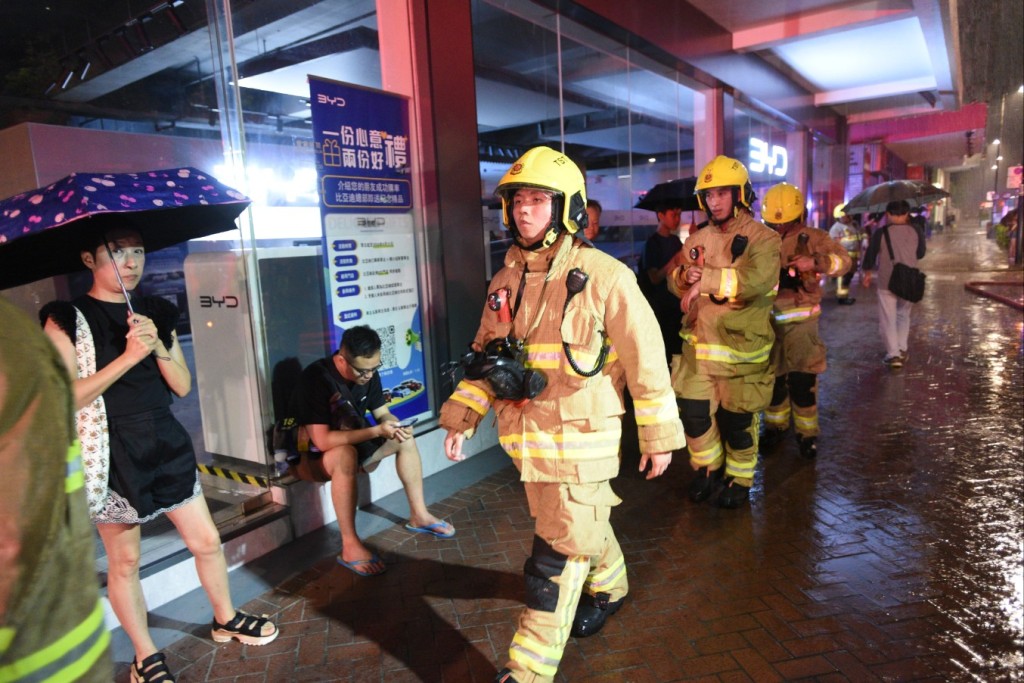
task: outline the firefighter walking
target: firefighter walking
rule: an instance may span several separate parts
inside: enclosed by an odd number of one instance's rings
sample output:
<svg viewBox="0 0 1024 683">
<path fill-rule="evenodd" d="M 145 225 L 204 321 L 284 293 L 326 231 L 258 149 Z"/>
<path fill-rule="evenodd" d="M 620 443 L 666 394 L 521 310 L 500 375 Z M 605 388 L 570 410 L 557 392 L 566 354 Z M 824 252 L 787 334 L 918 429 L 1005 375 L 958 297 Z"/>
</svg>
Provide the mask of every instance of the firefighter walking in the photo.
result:
<svg viewBox="0 0 1024 683">
<path fill-rule="evenodd" d="M 772 310 L 772 323 L 776 337 L 772 352 L 772 365 L 775 369 L 775 381 L 770 405 L 765 409 L 765 432 L 761 441 L 761 453 L 766 454 L 779 443 L 792 420 L 801 456 L 810 459 L 816 457 L 819 429 L 816 399 L 817 376 L 826 370 L 826 349 L 818 334 L 818 322 L 821 314 L 822 276 L 840 278 L 851 268 L 851 260 L 848 250 L 831 238 L 829 233 L 804 225 L 806 209 L 804 195 L 796 186 L 781 182 L 767 191 L 762 202 L 762 222 L 780 233 L 782 261 L 778 292 Z"/>
<path fill-rule="evenodd" d="M 845 205 L 841 204 L 836 206 L 833 213 L 835 220 L 829 231 L 829 236 L 843 247 L 851 261 L 851 265 L 844 274 L 835 278 L 837 303 L 841 305 L 853 305 L 857 299 L 850 297 L 852 280 L 858 269 L 863 243 L 864 234 L 852 216 L 847 215 L 843 210 Z"/>
<path fill-rule="evenodd" d="M 724 486 L 716 499 L 719 507 L 738 508 L 746 503 L 757 463 L 759 413 L 768 405 L 774 380 L 769 361 L 774 335 L 769 318 L 780 268 L 780 237 L 750 215 L 755 198 L 746 169 L 739 161 L 719 155 L 699 173 L 696 188 L 699 203 L 711 223 L 688 238 L 680 254 L 682 264 L 672 272 L 670 287 L 680 298 L 685 320 L 681 332 L 684 341 L 680 363 L 674 368 L 673 385 L 679 400 L 691 465 L 696 472 L 687 492 L 694 503 L 711 498 L 720 484 Z"/>
<path fill-rule="evenodd" d="M 543 146 L 529 150 L 510 168 L 497 187 L 505 222 L 516 241 L 505 256 L 505 267 L 496 274 L 471 351 L 464 359 L 465 376 L 441 411 L 441 425 L 449 431 L 444 445 L 448 459 L 462 460 L 462 445 L 491 408 L 497 416 L 500 443 L 519 469 L 535 525 L 532 553 L 525 563 L 526 605 L 498 682 L 553 682 L 568 636 L 593 636 L 622 605 L 628 590 L 625 562 L 609 521 L 611 509 L 620 502 L 608 482 L 618 474 L 624 385 L 632 395 L 642 455 L 639 468 L 650 478 L 660 476 L 684 441 L 658 325 L 629 268 L 591 246 L 582 232 L 587 220 L 584 180 L 578 168 L 565 155 Z"/>
</svg>

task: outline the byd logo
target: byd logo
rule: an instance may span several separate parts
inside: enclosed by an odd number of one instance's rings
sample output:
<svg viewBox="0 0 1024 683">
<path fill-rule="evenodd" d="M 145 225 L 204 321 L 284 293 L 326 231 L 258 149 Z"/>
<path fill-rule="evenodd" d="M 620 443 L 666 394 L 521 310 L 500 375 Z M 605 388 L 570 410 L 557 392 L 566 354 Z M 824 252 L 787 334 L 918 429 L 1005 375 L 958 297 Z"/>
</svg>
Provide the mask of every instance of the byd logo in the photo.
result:
<svg viewBox="0 0 1024 683">
<path fill-rule="evenodd" d="M 346 107 L 346 102 L 343 96 L 331 96 L 320 93 L 316 95 L 318 104 L 343 108 Z"/>
<path fill-rule="evenodd" d="M 199 298 L 201 308 L 211 308 L 215 306 L 218 308 L 236 308 L 240 305 L 238 298 L 232 295 L 227 295 L 219 299 L 215 296 L 207 295 L 200 295 Z"/>
<path fill-rule="evenodd" d="M 759 173 L 766 172 L 771 175 L 785 177 L 788 170 L 788 153 L 784 147 L 777 145 L 769 146 L 768 142 L 752 137 L 749 141 L 750 146 L 749 161 L 749 170 L 753 173 Z"/>
</svg>

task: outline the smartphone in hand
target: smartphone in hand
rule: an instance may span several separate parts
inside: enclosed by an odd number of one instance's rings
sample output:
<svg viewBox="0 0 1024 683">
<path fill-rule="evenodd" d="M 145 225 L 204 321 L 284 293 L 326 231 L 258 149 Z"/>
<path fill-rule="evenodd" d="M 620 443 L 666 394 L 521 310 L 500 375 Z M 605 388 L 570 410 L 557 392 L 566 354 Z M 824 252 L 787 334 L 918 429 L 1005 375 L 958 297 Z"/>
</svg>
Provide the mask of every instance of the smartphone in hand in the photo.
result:
<svg viewBox="0 0 1024 683">
<path fill-rule="evenodd" d="M 401 428 L 405 428 L 410 427 L 417 423 L 419 419 L 418 417 L 407 418 L 402 420 L 396 425 Z"/>
</svg>

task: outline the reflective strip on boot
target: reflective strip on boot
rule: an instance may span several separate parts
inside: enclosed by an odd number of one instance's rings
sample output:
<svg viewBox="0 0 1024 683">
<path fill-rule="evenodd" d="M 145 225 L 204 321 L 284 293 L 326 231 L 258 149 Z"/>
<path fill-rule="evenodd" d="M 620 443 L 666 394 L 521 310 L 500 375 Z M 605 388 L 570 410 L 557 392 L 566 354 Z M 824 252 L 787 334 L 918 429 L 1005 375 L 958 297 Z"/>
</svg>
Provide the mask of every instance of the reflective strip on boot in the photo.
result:
<svg viewBox="0 0 1024 683">
<path fill-rule="evenodd" d="M 785 430 L 789 426 L 791 410 L 788 402 L 779 407 L 770 406 L 765 411 L 765 424 L 770 428 L 778 430 Z"/>
</svg>

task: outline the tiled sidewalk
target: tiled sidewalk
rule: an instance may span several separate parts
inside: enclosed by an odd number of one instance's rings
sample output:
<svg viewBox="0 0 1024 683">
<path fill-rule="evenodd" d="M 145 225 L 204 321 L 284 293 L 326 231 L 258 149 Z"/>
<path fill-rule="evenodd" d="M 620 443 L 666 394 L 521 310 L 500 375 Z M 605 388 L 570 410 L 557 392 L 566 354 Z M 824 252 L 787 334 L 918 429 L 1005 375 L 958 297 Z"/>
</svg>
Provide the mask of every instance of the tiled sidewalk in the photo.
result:
<svg viewBox="0 0 1024 683">
<path fill-rule="evenodd" d="M 839 308 L 827 301 L 822 330 L 831 355 L 818 395 L 823 433 L 817 461 L 802 461 L 791 438 L 762 461 L 749 507 L 736 511 L 689 503 L 683 494 L 691 472 L 681 456 L 658 480 L 646 481 L 638 473 L 635 440 L 627 431 L 622 472 L 612 485 L 624 501 L 612 515 L 628 563 L 631 592 L 624 607 L 597 637 L 569 640 L 557 680 L 577 682 L 750 681 L 1024 681 L 1021 569 L 1022 525 L 1022 360 L 1019 312 L 964 291 L 963 283 L 985 268 L 991 244 L 965 231 L 930 241 L 929 292 L 915 311 L 910 362 L 897 374 L 882 366 L 873 291 L 859 292 L 857 305 Z M 156 625 L 188 634 L 167 649 L 179 681 L 286 681 L 489 682 L 504 661 L 523 598 L 521 567 L 531 547 L 532 525 L 514 468 L 508 466 L 430 508 L 455 523 L 459 534 L 449 541 L 406 532 L 400 524 L 368 539 L 390 565 L 385 575 L 361 579 L 333 562 L 336 530 L 328 529 L 273 554 L 267 561 L 285 580 L 246 607 L 275 616 L 283 635 L 265 648 L 213 644 L 206 625 L 158 617 Z M 126 665 L 120 664 L 118 681 L 127 681 Z M 289 575 L 290 561 L 302 568 Z"/>
</svg>

